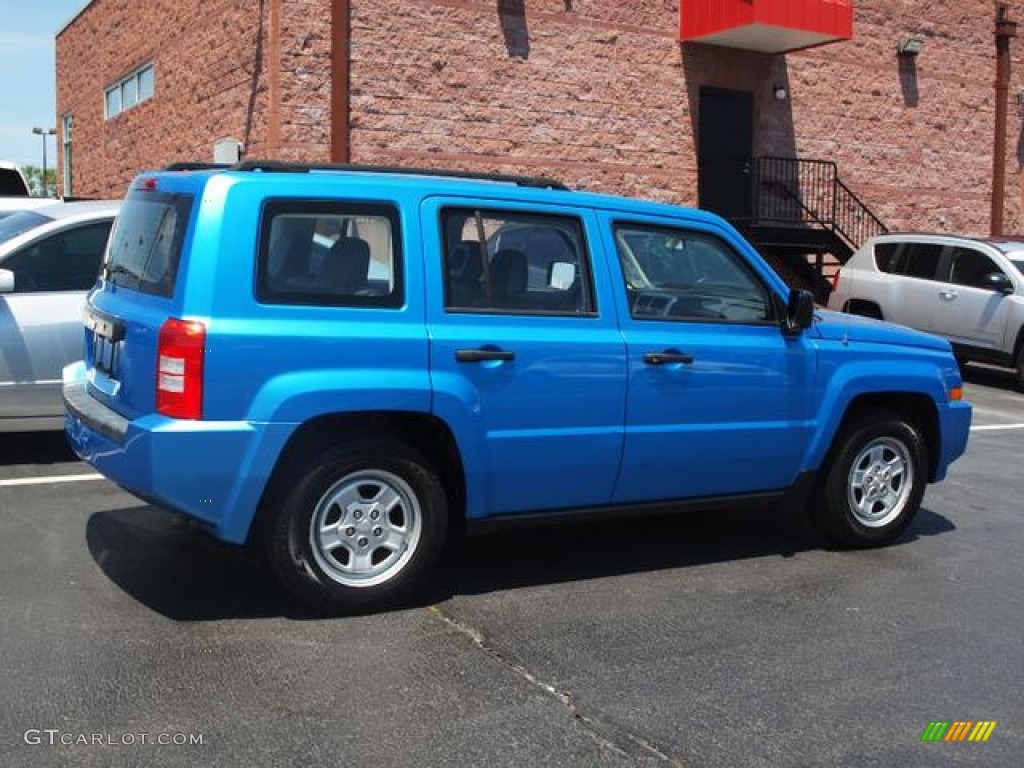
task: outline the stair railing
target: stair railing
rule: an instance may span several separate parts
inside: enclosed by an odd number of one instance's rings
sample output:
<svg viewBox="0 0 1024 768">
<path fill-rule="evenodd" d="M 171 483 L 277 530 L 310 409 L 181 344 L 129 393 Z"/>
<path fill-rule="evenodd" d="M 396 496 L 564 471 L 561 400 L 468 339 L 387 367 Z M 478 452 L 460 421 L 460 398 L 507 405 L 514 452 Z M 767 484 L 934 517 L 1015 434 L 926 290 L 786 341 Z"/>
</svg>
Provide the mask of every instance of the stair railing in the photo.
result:
<svg viewBox="0 0 1024 768">
<path fill-rule="evenodd" d="M 836 163 L 822 160 L 762 156 L 751 158 L 752 186 L 752 224 L 757 225 L 802 226 L 831 231 L 854 250 L 871 236 L 887 232 L 887 227 L 839 177 Z"/>
</svg>

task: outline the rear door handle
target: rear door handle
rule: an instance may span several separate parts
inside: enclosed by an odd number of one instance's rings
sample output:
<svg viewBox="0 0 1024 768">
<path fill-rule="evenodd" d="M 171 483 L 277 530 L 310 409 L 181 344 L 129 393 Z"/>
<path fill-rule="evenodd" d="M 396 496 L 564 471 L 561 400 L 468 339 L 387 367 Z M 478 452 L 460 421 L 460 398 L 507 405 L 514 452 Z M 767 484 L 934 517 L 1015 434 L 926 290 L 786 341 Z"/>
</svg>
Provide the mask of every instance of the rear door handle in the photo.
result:
<svg viewBox="0 0 1024 768">
<path fill-rule="evenodd" d="M 675 349 L 668 349 L 662 352 L 648 353 L 643 356 L 643 360 L 646 364 L 653 365 L 662 365 L 679 363 L 684 364 L 692 364 L 694 359 L 692 355 L 681 352 Z"/>
<path fill-rule="evenodd" d="M 493 347 L 483 347 L 485 348 L 467 349 L 460 349 L 455 351 L 455 359 L 459 362 L 467 362 L 474 363 L 492 361 L 509 361 L 513 360 L 515 356 L 513 352 Z"/>
<path fill-rule="evenodd" d="M 940 291 L 940 296 L 945 300 L 950 301 L 958 297 L 958 292 L 954 290 L 945 289 Z"/>
</svg>

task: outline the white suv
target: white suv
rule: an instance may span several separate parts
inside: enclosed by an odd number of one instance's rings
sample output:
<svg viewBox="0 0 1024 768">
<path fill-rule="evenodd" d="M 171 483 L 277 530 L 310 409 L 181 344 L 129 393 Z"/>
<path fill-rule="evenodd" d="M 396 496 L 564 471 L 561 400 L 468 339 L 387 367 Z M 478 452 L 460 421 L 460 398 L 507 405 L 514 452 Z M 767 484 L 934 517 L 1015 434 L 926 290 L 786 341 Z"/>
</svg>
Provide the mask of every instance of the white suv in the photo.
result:
<svg viewBox="0 0 1024 768">
<path fill-rule="evenodd" d="M 943 336 L 952 343 L 959 361 L 973 360 L 1015 368 L 1018 385 L 1024 387 L 1024 240 L 982 239 L 943 235 L 915 234 L 888 234 L 874 237 L 861 247 L 838 273 L 828 307 L 894 322 Z"/>
</svg>

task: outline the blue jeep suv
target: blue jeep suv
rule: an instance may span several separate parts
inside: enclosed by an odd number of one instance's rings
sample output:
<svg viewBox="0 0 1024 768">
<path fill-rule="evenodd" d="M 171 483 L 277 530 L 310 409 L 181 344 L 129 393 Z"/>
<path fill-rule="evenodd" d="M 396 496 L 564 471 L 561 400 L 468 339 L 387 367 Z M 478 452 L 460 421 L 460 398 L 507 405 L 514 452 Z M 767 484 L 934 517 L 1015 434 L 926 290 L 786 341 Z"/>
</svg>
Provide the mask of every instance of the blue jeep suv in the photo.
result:
<svg viewBox="0 0 1024 768">
<path fill-rule="evenodd" d="M 572 191 L 546 179 L 341 166 L 304 166 L 250 161 L 230 168 L 180 167 L 141 175 L 132 185 L 115 224 L 100 280 L 88 296 L 84 317 L 84 360 L 64 370 L 67 433 L 79 456 L 129 492 L 198 521 L 223 542 L 262 544 L 278 577 L 300 598 L 329 610 L 373 608 L 403 599 L 424 582 L 451 529 L 477 523 L 613 510 L 627 516 L 670 506 L 681 511 L 721 503 L 799 502 L 830 545 L 866 548 L 890 542 L 910 524 L 925 491 L 965 449 L 971 414 L 948 342 L 879 321 L 815 310 L 808 293 L 790 290 L 729 224 L 703 211 Z"/>
</svg>

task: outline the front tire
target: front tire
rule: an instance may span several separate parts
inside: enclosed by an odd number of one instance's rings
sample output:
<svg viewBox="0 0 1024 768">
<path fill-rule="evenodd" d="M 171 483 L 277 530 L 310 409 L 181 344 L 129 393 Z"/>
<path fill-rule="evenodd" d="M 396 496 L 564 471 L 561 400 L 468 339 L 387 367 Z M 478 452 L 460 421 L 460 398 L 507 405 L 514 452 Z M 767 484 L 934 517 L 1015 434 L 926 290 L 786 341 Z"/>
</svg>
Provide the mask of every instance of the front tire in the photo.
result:
<svg viewBox="0 0 1024 768">
<path fill-rule="evenodd" d="M 920 506 L 927 482 L 928 470 L 926 445 L 916 426 L 895 413 L 873 409 L 861 413 L 839 436 L 818 489 L 812 501 L 811 518 L 827 542 L 835 547 L 853 549 L 881 546 L 891 542 L 906 530 Z"/>
<path fill-rule="evenodd" d="M 303 602 L 325 612 L 362 611 L 384 608 L 408 599 L 424 584 L 442 549 L 447 533 L 447 502 L 443 488 L 432 466 L 410 447 L 393 440 L 366 440 L 340 445 L 315 458 L 309 466 L 296 468 L 282 485 L 288 490 L 270 517 L 265 539 L 269 560 L 284 585 Z"/>
</svg>

